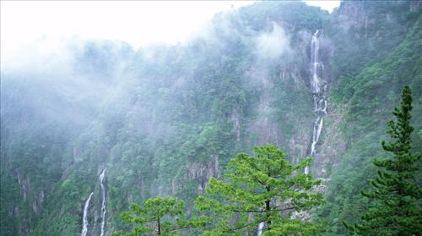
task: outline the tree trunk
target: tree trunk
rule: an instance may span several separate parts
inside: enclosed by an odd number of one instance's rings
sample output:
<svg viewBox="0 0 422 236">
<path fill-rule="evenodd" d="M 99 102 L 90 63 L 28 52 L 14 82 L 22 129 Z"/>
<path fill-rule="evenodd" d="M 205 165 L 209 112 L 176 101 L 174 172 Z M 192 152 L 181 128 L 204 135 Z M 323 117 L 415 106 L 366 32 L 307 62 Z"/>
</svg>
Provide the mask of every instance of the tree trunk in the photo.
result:
<svg viewBox="0 0 422 236">
<path fill-rule="evenodd" d="M 270 209 L 271 211 L 270 204 L 271 200 L 269 199 L 265 201 L 265 208 L 267 216 L 267 229 L 270 229 L 271 227 L 271 220 L 268 220 L 268 219 L 270 215 Z M 266 188 L 267 192 L 270 192 L 270 188 L 268 185 Z"/>
<path fill-rule="evenodd" d="M 158 217 L 157 222 L 157 228 L 158 226 L 157 232 L 158 230 L 157 234 L 160 235 L 161 235 L 161 228 L 160 221 L 160 217 Z"/>
</svg>

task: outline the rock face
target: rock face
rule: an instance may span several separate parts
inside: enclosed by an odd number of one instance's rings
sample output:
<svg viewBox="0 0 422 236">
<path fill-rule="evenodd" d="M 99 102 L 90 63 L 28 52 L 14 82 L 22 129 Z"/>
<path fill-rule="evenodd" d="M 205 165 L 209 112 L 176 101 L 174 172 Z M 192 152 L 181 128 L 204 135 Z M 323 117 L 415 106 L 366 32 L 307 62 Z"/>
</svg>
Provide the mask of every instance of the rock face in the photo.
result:
<svg viewBox="0 0 422 236">
<path fill-rule="evenodd" d="M 339 159 L 346 149 L 347 147 L 345 138 L 341 129 L 341 122 L 343 122 L 343 117 L 346 109 L 339 108 L 332 105 L 329 112 L 326 117 L 326 125 L 324 128 L 324 133 L 321 138 L 321 142 L 319 146 L 319 151 L 315 157 L 312 169 L 312 173 L 316 176 L 324 179 L 329 177 L 331 173 L 331 169 L 334 168 Z"/>
<path fill-rule="evenodd" d="M 204 163 L 190 163 L 187 168 L 187 179 L 192 180 L 198 184 L 197 187 L 197 193 L 200 194 L 204 192 L 206 185 L 208 181 L 211 177 L 218 177 L 219 175 L 219 159 L 218 155 L 213 155 L 208 162 Z"/>
<path fill-rule="evenodd" d="M 109 71 L 117 60 L 127 59 L 128 68 L 95 74 L 96 66 L 89 70 L 90 76 L 87 80 L 77 80 L 70 88 L 67 83 L 51 85 L 52 77 L 47 82 L 28 74 L 29 80 L 10 79 L 2 81 L 2 139 L 1 174 L 13 177 L 1 190 L 3 195 L 16 190 L 16 196 L 10 196 L 1 216 L 11 218 L 7 225 L 17 228 L 9 235 L 28 235 L 36 229 L 46 235 L 73 235 L 83 230 L 84 208 L 90 193 L 95 192 L 89 204 L 87 219 L 90 223 L 86 234 L 107 235 L 119 223 L 118 214 L 129 207 L 129 202 L 138 202 L 157 195 L 173 195 L 185 199 L 191 199 L 203 192 L 209 179 L 220 176 L 222 168 L 237 152 L 250 152 L 253 146 L 271 143 L 285 150 L 292 161 L 297 162 L 310 155 L 315 159 L 309 173 L 324 180 L 324 186 L 316 191 L 324 191 L 326 186 L 336 181 L 332 174 L 343 156 L 356 142 L 345 136 L 345 120 L 350 117 L 351 109 L 365 111 L 354 118 L 361 119 L 384 111 L 382 106 L 369 107 L 362 103 L 354 105 L 351 101 L 361 95 L 370 94 L 365 102 L 383 103 L 372 97 L 394 100 L 394 90 L 410 79 L 405 78 L 398 82 L 392 90 L 380 89 L 386 81 L 381 81 L 384 68 L 369 70 L 371 81 L 361 81 L 365 91 L 355 95 L 355 87 L 362 86 L 354 81 L 362 69 L 387 57 L 399 44 L 409 30 L 409 19 L 416 19 L 422 6 L 422 1 L 370 2 L 346 1 L 331 15 L 302 3 L 262 2 L 216 17 L 206 35 L 185 45 L 127 52 L 131 57 L 117 56 L 103 52 L 102 47 L 88 46 L 85 59 L 79 54 L 78 66 L 103 64 Z M 62 112 L 61 107 L 74 107 L 77 112 L 89 111 L 89 116 L 80 115 L 86 123 L 77 127 Z M 411 47 L 403 60 L 395 60 L 394 79 L 407 71 L 400 64 L 413 56 Z M 96 170 L 100 164 L 108 166 L 105 185 L 99 185 Z M 87 94 L 87 100 L 79 95 L 90 88 L 107 96 Z M 117 78 L 105 78 L 111 86 L 103 85 L 100 79 L 117 73 Z M 78 95 L 67 98 L 61 89 L 53 90 L 57 87 Z M 319 40 L 318 60 L 315 60 L 315 39 Z M 34 119 L 35 111 L 42 113 L 41 118 Z M 407 14 L 393 13 L 396 8 Z M 91 97 L 96 105 L 90 107 Z M 56 225 L 49 224 L 55 220 L 60 222 Z M 75 86 L 79 82 L 88 86 Z"/>
<path fill-rule="evenodd" d="M 343 2 L 335 13 L 337 16 L 337 20 L 340 22 L 345 23 L 344 27 L 348 27 L 365 24 L 367 16 L 365 8 L 365 4 L 367 4 L 363 1 L 349 2 L 345 1 L 347 2 Z"/>
</svg>

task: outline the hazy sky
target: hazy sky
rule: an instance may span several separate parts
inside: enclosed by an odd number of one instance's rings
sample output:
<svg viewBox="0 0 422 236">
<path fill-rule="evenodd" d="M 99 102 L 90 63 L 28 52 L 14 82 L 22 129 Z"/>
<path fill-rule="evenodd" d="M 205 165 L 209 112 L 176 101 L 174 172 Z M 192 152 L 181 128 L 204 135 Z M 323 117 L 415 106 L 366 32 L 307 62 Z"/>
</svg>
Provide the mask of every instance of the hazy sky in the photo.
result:
<svg viewBox="0 0 422 236">
<path fill-rule="evenodd" d="M 44 42 L 44 47 L 53 46 L 64 39 L 75 37 L 82 39 L 101 39 L 126 41 L 136 48 L 153 43 L 175 43 L 182 42 L 201 29 L 212 17 L 217 12 L 234 9 L 246 5 L 252 4 L 252 1 L 142 1 L 102 1 L 1 1 L 1 56 L 2 62 L 9 60 L 16 54 L 33 43 Z M 339 1 L 307 1 L 308 4 L 320 6 L 324 9 L 331 10 L 338 5 Z"/>
<path fill-rule="evenodd" d="M 332 10 L 340 5 L 340 0 L 321 0 L 323 1 L 315 0 L 305 0 L 305 1 L 308 5 L 317 6 L 321 7 L 321 8 L 330 11 L 328 12 L 332 12 Z"/>
</svg>

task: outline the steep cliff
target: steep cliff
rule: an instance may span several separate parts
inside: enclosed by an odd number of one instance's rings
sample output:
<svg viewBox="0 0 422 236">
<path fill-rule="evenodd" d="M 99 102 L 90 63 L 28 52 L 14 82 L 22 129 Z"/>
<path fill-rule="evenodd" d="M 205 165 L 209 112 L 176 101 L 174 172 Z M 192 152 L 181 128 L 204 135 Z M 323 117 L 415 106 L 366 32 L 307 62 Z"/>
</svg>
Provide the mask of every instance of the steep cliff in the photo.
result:
<svg viewBox="0 0 422 236">
<path fill-rule="evenodd" d="M 392 119 L 391 111 L 398 103 L 400 92 L 404 85 L 408 85 L 412 87 L 415 104 L 413 116 L 413 123 L 416 131 L 413 139 L 415 151 L 421 150 L 421 123 L 419 118 L 421 113 L 420 105 L 422 80 L 421 69 L 422 61 L 419 55 L 422 51 L 421 30 L 421 17 L 420 10 L 414 2 L 397 1 L 385 3 L 363 2 L 344 2 L 335 14 L 334 23 L 331 30 L 334 49 L 332 60 L 332 73 L 335 78 L 331 86 L 331 94 L 330 99 L 336 109 L 332 114 L 338 113 L 338 119 L 332 122 L 335 133 L 331 132 L 330 136 L 339 137 L 336 141 L 327 135 L 324 155 L 328 158 L 335 153 L 335 159 L 330 178 L 327 194 L 327 203 L 321 210 L 320 216 L 330 222 L 330 234 L 335 235 L 345 234 L 345 229 L 342 225 L 342 221 L 353 222 L 365 209 L 366 198 L 361 197 L 360 192 L 368 186 L 368 181 L 376 172 L 371 162 L 374 157 L 382 155 L 381 140 L 386 140 L 386 121 Z"/>
<path fill-rule="evenodd" d="M 66 70 L 56 68 L 42 73 L 2 71 L 1 148 L 1 233 L 5 235 L 73 235 L 85 232 L 89 235 L 111 235 L 114 228 L 122 224 L 118 215 L 132 203 L 157 195 L 173 195 L 189 201 L 202 192 L 208 179 L 221 175 L 222 168 L 234 154 L 241 151 L 250 152 L 254 145 L 273 143 L 287 151 L 292 162 L 311 155 L 315 162 L 308 172 L 323 179 L 328 202 L 315 216 L 330 221 L 329 234 L 343 235 L 342 220 L 351 220 L 365 209 L 353 207 L 364 201 L 359 195 L 371 174 L 370 160 L 381 151 L 379 141 L 384 138 L 384 126 L 404 84 L 410 85 L 414 93 L 415 149 L 422 147 L 422 92 L 421 3 L 412 1 L 384 2 L 344 2 L 332 14 L 302 3 L 262 2 L 230 12 L 216 15 L 206 30 L 188 43 L 176 46 L 160 46 L 135 50 L 123 43 L 109 42 L 82 42 L 80 47 L 73 48 Z"/>
</svg>

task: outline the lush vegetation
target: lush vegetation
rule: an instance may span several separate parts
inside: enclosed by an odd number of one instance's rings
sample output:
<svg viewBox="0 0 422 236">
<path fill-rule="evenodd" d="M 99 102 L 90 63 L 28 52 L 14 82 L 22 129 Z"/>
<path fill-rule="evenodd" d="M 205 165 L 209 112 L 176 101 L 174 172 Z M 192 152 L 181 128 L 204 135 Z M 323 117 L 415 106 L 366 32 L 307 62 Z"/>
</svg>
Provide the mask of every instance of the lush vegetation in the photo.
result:
<svg viewBox="0 0 422 236">
<path fill-rule="evenodd" d="M 189 42 L 175 46 L 158 46 L 135 50 L 125 43 L 96 41 L 82 42 L 68 54 L 73 59 L 64 65 L 42 70 L 31 68 L 24 71 L 11 71 L 2 68 L 1 104 L 0 231 L 2 235 L 74 235 L 81 232 L 83 207 L 90 193 L 94 192 L 89 211 L 89 234 L 99 235 L 100 185 L 97 177 L 106 166 L 107 206 L 107 234 L 118 230 L 152 232 L 158 227 L 152 223 L 137 225 L 155 214 L 149 204 L 158 196 L 173 196 L 157 199 L 176 208 L 163 208 L 163 232 L 180 227 L 175 233 L 217 233 L 248 222 L 253 224 L 236 233 L 255 232 L 259 222 L 265 221 L 275 235 L 299 228 L 307 232 L 318 230 L 316 222 L 328 222 L 324 235 L 344 235 L 348 233 L 342 222 L 356 224 L 372 202 L 360 192 L 370 189 L 367 179 L 376 179 L 377 167 L 372 164 L 374 157 L 386 155 L 378 143 L 386 139 L 385 124 L 390 117 L 390 112 L 399 101 L 401 89 L 407 84 L 411 88 L 414 104 L 412 112 L 412 153 L 422 152 L 422 29 L 421 6 L 412 1 L 382 2 L 342 2 L 341 8 L 331 14 L 300 2 L 261 2 L 233 11 L 216 15 L 204 32 Z M 310 39 L 317 28 L 321 32 L 320 58 L 325 67 L 321 73 L 329 80 L 328 112 L 311 169 L 312 177 L 321 177 L 326 203 L 320 206 L 320 195 L 311 191 L 315 180 L 299 171 L 304 165 L 312 134 L 313 110 L 309 85 Z M 231 214 L 231 203 L 240 210 L 261 210 L 269 200 L 271 210 L 281 206 L 275 203 L 291 195 L 297 198 L 296 210 L 304 209 L 310 221 L 305 225 L 288 217 L 291 212 L 265 214 L 261 212 Z M 197 214 L 204 216 L 221 215 L 210 220 L 203 229 L 185 229 Z M 238 169 L 251 171 L 258 159 L 256 175 L 233 175 Z M 287 152 L 276 151 L 274 147 L 266 146 L 253 155 L 253 147 L 271 143 Z M 284 167 L 266 172 L 260 167 L 281 162 Z M 261 152 L 274 151 L 276 160 L 261 158 Z M 130 217 L 120 217 L 134 202 L 143 203 L 132 208 Z M 201 212 L 192 204 L 199 195 L 203 201 Z M 272 171 L 280 171 L 291 178 L 274 178 Z M 422 172 L 416 171 L 416 186 L 421 187 Z M 250 180 L 255 177 L 262 181 L 268 181 L 265 186 Z M 215 227 L 229 221 L 234 224 Z M 206 209 L 212 202 L 217 207 Z M 299 187 L 305 192 L 296 195 Z M 287 229 L 280 226 L 280 222 L 286 223 Z M 311 197 L 302 203 L 301 197 Z M 279 186 L 291 187 L 280 191 Z M 240 151 L 246 152 L 233 158 Z"/>
<path fill-rule="evenodd" d="M 265 231 L 264 235 L 305 234 L 311 234 L 317 232 L 318 226 L 309 222 L 303 222 L 299 219 L 291 217 L 297 212 L 308 211 L 322 203 L 322 194 L 314 192 L 319 182 L 309 175 L 303 173 L 304 167 L 310 165 L 309 158 L 296 165 L 291 164 L 287 159 L 285 153 L 272 145 L 255 147 L 253 157 L 243 153 L 239 154 L 227 164 L 225 175 L 221 180 L 212 178 L 207 186 L 205 195 L 197 198 L 196 202 L 199 209 L 206 212 L 211 221 L 211 229 L 206 231 L 205 235 L 243 235 L 255 230 L 262 221 L 265 226 L 261 230 Z"/>
<path fill-rule="evenodd" d="M 422 218 L 422 210 L 419 202 L 422 195 L 422 189 L 416 184 L 416 173 L 421 170 L 418 167 L 418 162 L 422 157 L 422 153 L 411 153 L 411 135 L 414 129 L 410 124 L 412 105 L 412 100 L 410 88 L 406 86 L 403 91 L 401 105 L 395 109 L 393 113 L 396 119 L 388 122 L 388 133 L 391 139 L 390 142 L 382 142 L 382 146 L 385 151 L 392 154 L 392 157 L 378 158 L 374 159 L 374 165 L 379 167 L 376 178 L 370 182 L 372 188 L 368 191 L 362 192 L 362 195 L 372 200 L 360 223 L 352 226 L 346 224 L 350 231 L 359 235 L 416 235 L 421 232 Z"/>
<path fill-rule="evenodd" d="M 116 233 L 116 235 L 177 235 L 177 230 L 199 228 L 203 235 L 243 235 L 257 230 L 260 223 L 265 225 L 261 230 L 266 235 L 314 235 L 321 231 L 321 225 L 309 220 L 302 221 L 300 214 L 308 214 L 314 208 L 322 203 L 322 193 L 318 192 L 316 188 L 321 182 L 307 174 L 303 174 L 304 167 L 311 165 L 310 159 L 306 159 L 295 165 L 288 161 L 285 153 L 273 145 L 268 145 L 254 148 L 255 156 L 250 156 L 244 153 L 240 153 L 227 164 L 225 175 L 221 179 L 211 178 L 208 183 L 205 194 L 198 196 L 195 202 L 198 216 L 187 221 L 184 215 L 185 207 L 183 201 L 170 197 L 163 198 L 159 197 L 147 199 L 142 207 L 136 203 L 131 206 L 131 210 L 123 213 L 122 217 L 125 222 L 135 224 L 130 233 Z"/>
<path fill-rule="evenodd" d="M 418 117 L 422 116 L 422 109 L 420 105 L 422 97 L 422 72 L 421 68 L 422 58 L 416 55 L 422 52 L 421 35 L 421 16 L 408 10 L 409 3 L 383 4 L 382 8 L 378 4 L 365 2 L 365 8 L 361 10 L 362 16 L 374 18 L 372 25 L 368 23 L 367 38 L 360 38 L 364 35 L 354 32 L 359 29 L 365 33 L 365 23 L 357 24 L 347 30 L 337 28 L 337 32 L 344 34 L 335 40 L 348 39 L 354 42 L 341 42 L 348 47 L 343 47 L 333 56 L 338 58 L 333 65 L 333 72 L 338 79 L 334 81 L 332 85 L 331 100 L 342 115 L 342 121 L 339 126 L 348 149 L 341 155 L 332 171 L 330 185 L 326 194 L 327 204 L 321 208 L 320 216 L 330 223 L 329 235 L 341 235 L 348 234 L 342 222 L 355 223 L 365 213 L 368 200 L 359 193 L 369 188 L 367 179 L 374 179 L 377 172 L 372 162 L 375 157 L 385 155 L 380 143 L 388 138 L 385 134 L 385 125 L 391 116 L 391 111 L 399 101 L 402 88 L 406 85 L 411 87 L 414 104 L 412 125 L 416 128 L 412 135 L 413 143 L 413 152 L 422 151 L 422 125 Z M 367 58 L 373 61 L 368 61 L 362 58 L 362 51 L 377 50 L 380 54 L 368 54 Z M 346 64 L 339 68 L 345 60 L 349 60 L 348 65 L 360 65 L 356 70 L 348 72 Z M 382 21 L 387 15 L 397 19 L 392 21 Z M 381 40 L 394 44 L 387 46 L 383 43 L 376 43 Z M 341 52 L 353 48 L 360 51 Z M 359 37 L 364 43 L 355 42 Z M 382 27 L 376 26 L 375 21 L 379 22 Z M 397 22 L 402 22 L 401 26 L 397 26 Z M 418 179 L 420 179 L 420 172 L 418 172 Z"/>
<path fill-rule="evenodd" d="M 178 235 L 177 232 L 184 229 L 195 228 L 204 225 L 205 221 L 202 217 L 187 220 L 184 215 L 185 205 L 183 201 L 173 197 L 154 197 L 146 200 L 143 206 L 141 206 L 135 203 L 131 205 L 131 210 L 123 213 L 122 216 L 124 222 L 134 224 L 134 225 L 130 233 L 118 232 L 112 235 L 126 235 L 130 236 L 143 235 Z"/>
</svg>

